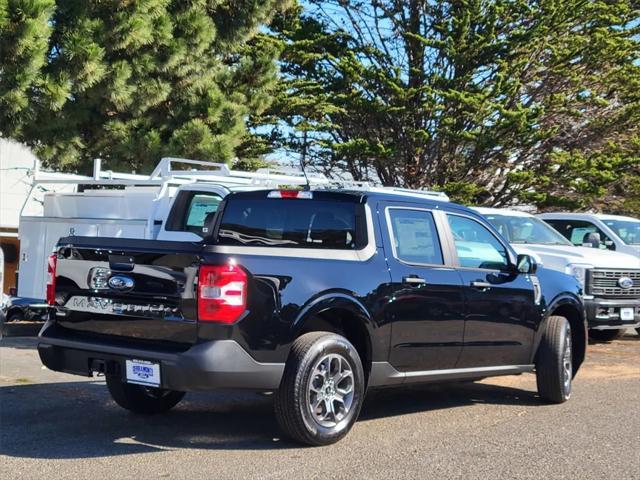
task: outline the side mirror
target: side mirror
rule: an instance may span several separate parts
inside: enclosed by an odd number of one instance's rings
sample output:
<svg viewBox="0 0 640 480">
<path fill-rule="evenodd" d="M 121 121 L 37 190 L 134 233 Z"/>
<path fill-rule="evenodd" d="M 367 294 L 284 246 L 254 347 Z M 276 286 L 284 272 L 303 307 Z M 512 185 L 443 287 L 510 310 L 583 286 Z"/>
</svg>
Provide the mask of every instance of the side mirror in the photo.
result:
<svg viewBox="0 0 640 480">
<path fill-rule="evenodd" d="M 596 232 L 590 232 L 592 233 L 588 233 L 583 241 L 583 246 L 592 248 L 596 248 L 599 249 L 601 244 L 601 241 L 600 234 Z"/>
<path fill-rule="evenodd" d="M 538 267 L 538 265 L 535 259 L 529 255 L 523 254 L 519 254 L 517 257 L 516 269 L 518 273 L 531 274 L 536 274 Z"/>
</svg>

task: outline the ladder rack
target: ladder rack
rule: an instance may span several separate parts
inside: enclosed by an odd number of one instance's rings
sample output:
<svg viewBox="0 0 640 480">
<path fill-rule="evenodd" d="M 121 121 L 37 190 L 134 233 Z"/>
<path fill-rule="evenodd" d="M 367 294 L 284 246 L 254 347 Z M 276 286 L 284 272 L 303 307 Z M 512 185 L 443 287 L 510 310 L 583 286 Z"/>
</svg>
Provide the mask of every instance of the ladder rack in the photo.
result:
<svg viewBox="0 0 640 480">
<path fill-rule="evenodd" d="M 33 184 L 57 184 L 111 186 L 155 186 L 163 188 L 201 182 L 216 183 L 230 187 L 276 188 L 290 186 L 303 186 L 308 184 L 315 188 L 374 192 L 433 199 L 443 201 L 450 201 L 445 192 L 394 187 L 375 186 L 365 181 L 341 180 L 330 179 L 320 172 L 306 175 L 302 171 L 292 168 L 261 168 L 254 172 L 231 170 L 226 164 L 192 159 L 165 157 L 158 164 L 150 175 L 144 175 L 101 170 L 101 159 L 94 160 L 93 177 L 75 175 L 35 173 Z M 176 164 L 197 167 L 189 169 L 176 168 Z"/>
</svg>

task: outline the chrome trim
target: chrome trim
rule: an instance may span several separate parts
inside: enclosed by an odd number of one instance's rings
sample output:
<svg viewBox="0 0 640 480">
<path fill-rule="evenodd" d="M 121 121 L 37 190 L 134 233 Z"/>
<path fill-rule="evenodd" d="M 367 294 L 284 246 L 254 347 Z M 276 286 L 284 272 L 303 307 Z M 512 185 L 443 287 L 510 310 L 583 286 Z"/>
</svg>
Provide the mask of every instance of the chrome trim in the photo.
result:
<svg viewBox="0 0 640 480">
<path fill-rule="evenodd" d="M 366 261 L 372 258 L 376 252 L 376 244 L 372 213 L 369 205 L 364 205 L 367 225 L 367 243 L 365 247 L 359 250 L 325 249 L 299 248 L 281 247 L 243 246 L 209 245 L 208 248 L 217 253 L 221 253 L 231 255 L 248 255 L 278 257 L 290 257 L 312 259 L 337 260 L 344 261 Z"/>
<path fill-rule="evenodd" d="M 399 384 L 437 382 L 439 381 L 481 378 L 493 376 L 512 375 L 534 371 L 535 365 L 510 365 L 448 369 L 402 372 L 398 371 L 389 362 L 372 362 L 371 372 L 369 382 L 369 386 L 383 386 Z"/>
</svg>

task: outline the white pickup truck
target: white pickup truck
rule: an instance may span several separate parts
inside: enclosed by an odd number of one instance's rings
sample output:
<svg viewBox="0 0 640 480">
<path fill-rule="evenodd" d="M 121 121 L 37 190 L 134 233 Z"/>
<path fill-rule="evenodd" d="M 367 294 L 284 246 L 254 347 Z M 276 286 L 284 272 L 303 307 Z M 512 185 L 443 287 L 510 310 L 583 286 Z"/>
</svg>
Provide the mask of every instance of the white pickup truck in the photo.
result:
<svg viewBox="0 0 640 480">
<path fill-rule="evenodd" d="M 582 245 L 594 248 L 613 250 L 618 252 L 631 254 L 640 257 L 640 220 L 632 217 L 615 215 L 579 213 L 546 213 L 537 215 L 553 227 L 575 245 Z M 588 242 L 590 238 L 594 240 Z"/>
<path fill-rule="evenodd" d="M 324 175 L 303 175 L 300 171 L 264 169 L 253 172 L 235 171 L 222 164 L 189 159 L 163 158 L 150 176 L 102 171 L 97 160 L 92 178 L 76 176 L 71 179 L 34 178 L 32 189 L 22 209 L 19 226 L 20 250 L 17 297 L 10 299 L 15 309 L 28 307 L 29 318 L 37 318 L 46 311 L 45 290 L 47 274 L 47 259 L 59 238 L 69 236 L 84 236 L 200 242 L 212 223 L 214 215 L 222 199 L 232 191 L 247 190 L 284 185 L 299 185 L 309 182 L 315 185 L 330 183 Z M 52 184 L 71 186 L 63 193 L 49 191 Z"/>
<path fill-rule="evenodd" d="M 513 210 L 484 208 L 474 209 L 484 215 L 513 246 L 517 252 L 533 256 L 543 267 L 571 274 L 579 280 L 583 287 L 583 295 L 591 337 L 601 341 L 611 341 L 623 330 L 629 327 L 640 328 L 640 258 L 628 254 L 573 245 L 572 243 L 542 220 L 528 213 Z"/>
</svg>

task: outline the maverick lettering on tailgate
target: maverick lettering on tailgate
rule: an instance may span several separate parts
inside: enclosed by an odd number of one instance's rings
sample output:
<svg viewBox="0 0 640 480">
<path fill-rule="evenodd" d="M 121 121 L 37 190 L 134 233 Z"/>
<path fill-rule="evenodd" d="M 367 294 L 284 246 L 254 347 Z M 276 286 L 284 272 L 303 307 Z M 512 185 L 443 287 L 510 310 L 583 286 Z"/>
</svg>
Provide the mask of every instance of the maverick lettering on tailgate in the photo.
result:
<svg viewBox="0 0 640 480">
<path fill-rule="evenodd" d="M 183 318 L 179 308 L 169 306 L 162 304 L 132 304 L 110 299 L 98 297 L 88 297 L 74 296 L 67 302 L 66 306 L 73 310 L 93 313 L 106 314 L 133 314 L 151 317 L 164 317 Z"/>
</svg>

